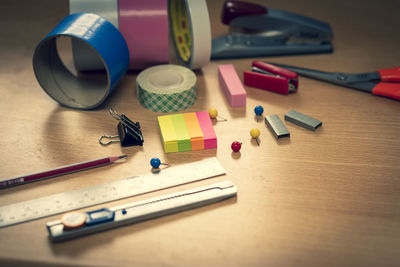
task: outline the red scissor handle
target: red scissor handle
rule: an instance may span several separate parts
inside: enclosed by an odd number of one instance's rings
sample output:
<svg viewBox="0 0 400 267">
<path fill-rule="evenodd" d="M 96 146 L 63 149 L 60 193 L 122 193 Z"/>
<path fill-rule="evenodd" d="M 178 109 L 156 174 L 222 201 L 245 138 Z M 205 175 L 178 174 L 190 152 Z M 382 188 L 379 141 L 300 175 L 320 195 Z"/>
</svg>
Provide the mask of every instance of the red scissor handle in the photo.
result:
<svg viewBox="0 0 400 267">
<path fill-rule="evenodd" d="M 381 82 L 376 85 L 372 91 L 372 94 L 381 96 L 388 97 L 393 99 L 400 100 L 400 83 Z"/>
<path fill-rule="evenodd" d="M 396 67 L 398 68 L 394 68 L 384 69 L 378 70 L 379 75 L 381 76 L 381 80 L 384 82 L 396 82 L 400 83 L 400 67 Z"/>
</svg>

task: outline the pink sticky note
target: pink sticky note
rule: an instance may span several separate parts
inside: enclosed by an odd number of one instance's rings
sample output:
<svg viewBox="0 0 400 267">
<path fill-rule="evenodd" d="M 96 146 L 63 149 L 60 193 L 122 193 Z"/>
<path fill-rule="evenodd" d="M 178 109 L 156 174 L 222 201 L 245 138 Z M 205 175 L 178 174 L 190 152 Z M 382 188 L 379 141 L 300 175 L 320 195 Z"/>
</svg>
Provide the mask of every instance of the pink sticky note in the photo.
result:
<svg viewBox="0 0 400 267">
<path fill-rule="evenodd" d="M 211 120 L 209 115 L 207 111 L 202 111 L 204 112 L 196 112 L 196 114 L 199 124 L 204 136 L 204 149 L 215 148 L 217 148 L 217 139 Z"/>
<path fill-rule="evenodd" d="M 220 86 L 221 84 L 229 101 L 232 107 L 241 107 L 246 105 L 246 91 L 242 83 L 237 74 L 233 65 L 231 64 L 224 65 L 219 65 L 218 69 Z"/>
</svg>

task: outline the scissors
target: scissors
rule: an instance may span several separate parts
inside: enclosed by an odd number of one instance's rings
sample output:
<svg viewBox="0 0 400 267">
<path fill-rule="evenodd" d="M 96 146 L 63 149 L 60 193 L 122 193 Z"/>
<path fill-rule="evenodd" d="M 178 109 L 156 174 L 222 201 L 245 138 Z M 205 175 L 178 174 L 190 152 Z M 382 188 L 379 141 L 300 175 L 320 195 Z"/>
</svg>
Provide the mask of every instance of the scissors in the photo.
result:
<svg viewBox="0 0 400 267">
<path fill-rule="evenodd" d="M 279 64 L 271 63 L 272 64 L 295 72 L 303 76 L 347 87 L 366 92 L 372 93 L 374 95 L 386 97 L 398 100 L 400 100 L 400 67 L 385 69 L 381 69 L 375 72 L 348 74 L 350 73 L 326 72 L 315 70 L 291 66 Z"/>
</svg>

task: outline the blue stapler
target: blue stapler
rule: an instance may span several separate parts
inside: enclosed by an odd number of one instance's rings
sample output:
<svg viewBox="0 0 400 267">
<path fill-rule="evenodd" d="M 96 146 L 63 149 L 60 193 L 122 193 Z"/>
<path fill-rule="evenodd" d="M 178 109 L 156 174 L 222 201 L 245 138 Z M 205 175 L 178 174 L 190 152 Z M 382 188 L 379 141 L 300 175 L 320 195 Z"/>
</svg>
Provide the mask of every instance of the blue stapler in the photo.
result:
<svg viewBox="0 0 400 267">
<path fill-rule="evenodd" d="M 329 24 L 312 18 L 277 9 L 267 8 L 256 4 L 238 1 L 225 1 L 222 13 L 222 22 L 230 27 L 230 34 L 217 38 L 212 41 L 212 59 L 234 58 L 247 57 L 256 57 L 315 53 L 323 53 L 332 52 L 333 48 L 331 42 L 333 38 L 333 33 Z"/>
</svg>

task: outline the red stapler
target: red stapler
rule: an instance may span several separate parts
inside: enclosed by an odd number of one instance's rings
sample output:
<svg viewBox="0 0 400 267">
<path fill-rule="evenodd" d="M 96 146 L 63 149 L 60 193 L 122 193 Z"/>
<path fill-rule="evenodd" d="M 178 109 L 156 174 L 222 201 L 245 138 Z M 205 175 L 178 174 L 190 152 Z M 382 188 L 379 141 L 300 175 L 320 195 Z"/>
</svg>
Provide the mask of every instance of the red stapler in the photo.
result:
<svg viewBox="0 0 400 267">
<path fill-rule="evenodd" d="M 252 66 L 252 71 L 244 71 L 244 81 L 245 85 L 271 91 L 282 94 L 286 94 L 293 93 L 297 92 L 298 84 L 298 74 L 295 72 L 260 61 L 253 61 Z"/>
</svg>

